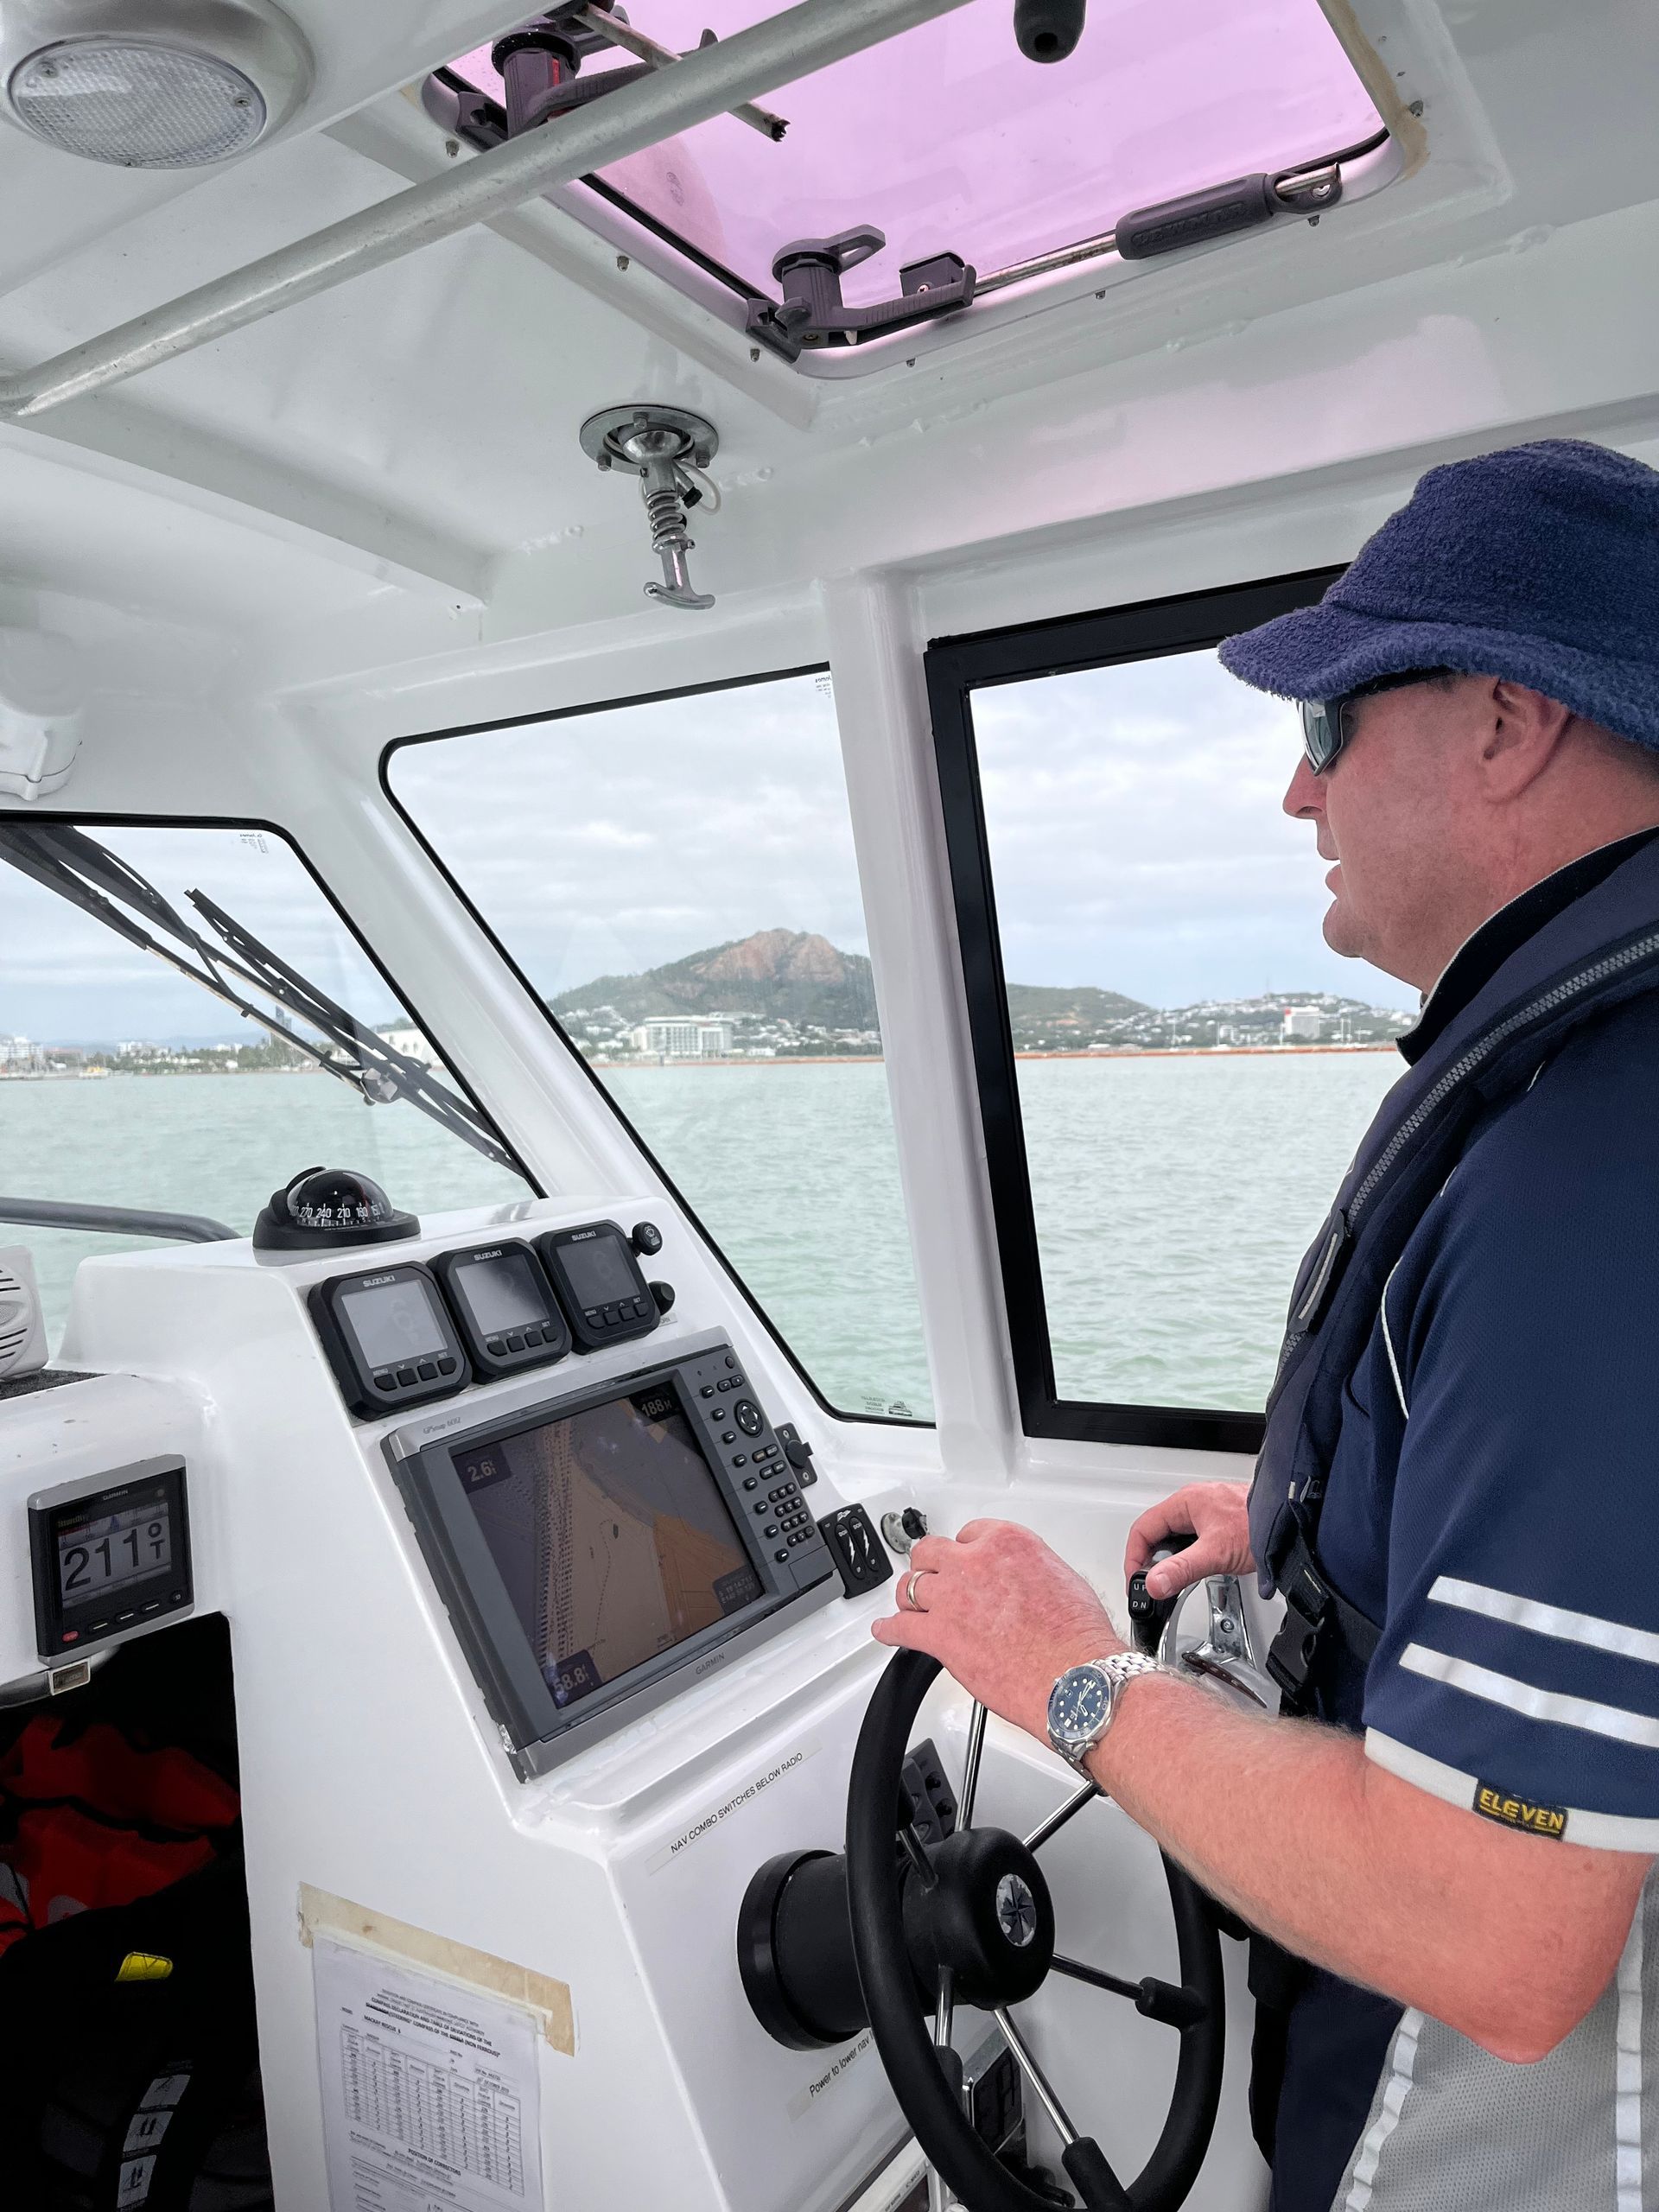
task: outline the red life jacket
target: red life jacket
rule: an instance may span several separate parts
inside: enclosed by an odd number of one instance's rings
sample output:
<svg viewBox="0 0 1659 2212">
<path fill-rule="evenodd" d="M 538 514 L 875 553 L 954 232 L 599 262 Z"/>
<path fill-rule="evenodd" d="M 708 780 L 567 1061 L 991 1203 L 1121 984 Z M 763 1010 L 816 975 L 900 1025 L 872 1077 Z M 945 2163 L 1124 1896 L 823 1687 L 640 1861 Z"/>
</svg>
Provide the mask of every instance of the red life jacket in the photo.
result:
<svg viewBox="0 0 1659 2212">
<path fill-rule="evenodd" d="M 156 1893 L 210 1863 L 239 1811 L 237 1791 L 192 1756 L 177 1747 L 145 1748 L 105 1722 L 76 1731 L 62 1715 L 41 1715 L 29 1721 L 0 1762 L 0 1954 L 26 1935 L 77 1912 L 129 1904 Z"/>
</svg>

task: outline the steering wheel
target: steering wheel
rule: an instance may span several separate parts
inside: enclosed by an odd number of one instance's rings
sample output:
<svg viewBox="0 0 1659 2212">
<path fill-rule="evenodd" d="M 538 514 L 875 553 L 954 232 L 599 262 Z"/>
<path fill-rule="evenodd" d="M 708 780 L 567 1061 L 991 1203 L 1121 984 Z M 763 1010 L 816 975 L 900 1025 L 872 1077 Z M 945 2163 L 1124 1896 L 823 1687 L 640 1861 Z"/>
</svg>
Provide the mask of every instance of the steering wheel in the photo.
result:
<svg viewBox="0 0 1659 2212">
<path fill-rule="evenodd" d="M 931 2164 L 971 2212 L 1051 2212 L 1052 2204 L 1006 2169 L 978 2136 L 963 2107 L 960 2065 L 949 2043 L 957 2000 L 992 2012 L 1024 2076 L 1062 2139 L 1062 2164 L 1088 2212 L 1176 2212 L 1198 2177 L 1218 2107 L 1224 2048 L 1224 1999 L 1218 1933 L 1202 1891 L 1177 1866 L 1164 1860 L 1179 1942 L 1179 1986 L 1149 1978 L 1135 1983 L 1054 1954 L 1054 1911 L 1036 1851 L 1099 1793 L 1087 1779 L 1027 1838 L 972 1824 L 987 1713 L 974 1706 L 956 1832 L 930 1852 L 912 1830 L 900 1833 L 906 1857 L 894 1853 L 894 1821 L 910 1730 L 940 1665 L 922 1653 L 899 1651 L 883 1671 L 867 1713 L 852 1764 L 846 1831 L 846 1891 L 857 1979 L 879 2053 L 906 2117 Z M 1179 2030 L 1180 2044 L 1171 2106 L 1157 2145 L 1142 2171 L 1125 2187 L 1096 2142 L 1077 2132 L 1034 2057 L 1009 2008 L 1035 1994 L 1051 1970 L 1132 2000 L 1144 2015 Z M 919 2000 L 931 1990 L 931 2033 Z"/>
</svg>

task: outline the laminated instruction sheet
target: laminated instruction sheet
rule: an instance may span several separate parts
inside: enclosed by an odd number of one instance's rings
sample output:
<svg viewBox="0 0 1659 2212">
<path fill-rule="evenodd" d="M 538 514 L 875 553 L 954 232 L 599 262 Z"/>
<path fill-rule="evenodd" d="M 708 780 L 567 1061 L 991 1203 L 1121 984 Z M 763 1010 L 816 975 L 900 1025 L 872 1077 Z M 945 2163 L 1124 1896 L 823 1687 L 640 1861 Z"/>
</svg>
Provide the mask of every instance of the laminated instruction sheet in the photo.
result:
<svg viewBox="0 0 1659 2212">
<path fill-rule="evenodd" d="M 537 2023 L 531 2013 L 494 1997 L 449 1983 L 319 1933 L 314 1943 L 314 1969 L 330 2212 L 543 2212 Z"/>
</svg>

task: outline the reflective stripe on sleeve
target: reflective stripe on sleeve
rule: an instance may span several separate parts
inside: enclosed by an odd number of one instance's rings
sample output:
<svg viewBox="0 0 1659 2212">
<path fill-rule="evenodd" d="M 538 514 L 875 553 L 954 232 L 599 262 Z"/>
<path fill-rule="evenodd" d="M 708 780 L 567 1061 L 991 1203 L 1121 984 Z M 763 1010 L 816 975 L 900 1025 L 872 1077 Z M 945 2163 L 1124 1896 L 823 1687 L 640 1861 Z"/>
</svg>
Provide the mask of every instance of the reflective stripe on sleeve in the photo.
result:
<svg viewBox="0 0 1659 2212">
<path fill-rule="evenodd" d="M 1428 1592 L 1428 1601 L 1458 1608 L 1497 1621 L 1654 1665 L 1659 1665 L 1659 1634 L 1618 1622 L 1576 1611 L 1459 1579 L 1439 1575 Z"/>
<path fill-rule="evenodd" d="M 1472 1810 L 1476 1790 L 1480 1785 L 1476 1777 L 1420 1751 L 1373 1727 L 1364 1736 L 1366 1755 L 1371 1762 L 1408 1783 L 1461 1808 Z M 1659 1855 L 1659 1819 L 1605 1814 L 1587 1808 L 1567 1807 L 1564 1840 L 1586 1847 Z"/>
<path fill-rule="evenodd" d="M 1647 1748 L 1659 1748 L 1659 1718 L 1564 1694 L 1545 1690 L 1516 1678 L 1415 1643 L 1404 1649 L 1399 1662 L 1402 1668 L 1541 1722 L 1567 1726 Z"/>
</svg>

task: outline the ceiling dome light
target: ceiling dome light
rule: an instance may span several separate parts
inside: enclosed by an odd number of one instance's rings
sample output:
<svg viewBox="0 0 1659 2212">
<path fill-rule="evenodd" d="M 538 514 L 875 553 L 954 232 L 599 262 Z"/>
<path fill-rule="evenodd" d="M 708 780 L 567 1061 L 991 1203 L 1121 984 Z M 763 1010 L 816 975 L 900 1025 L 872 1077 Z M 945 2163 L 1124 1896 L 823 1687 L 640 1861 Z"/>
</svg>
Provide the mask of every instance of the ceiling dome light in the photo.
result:
<svg viewBox="0 0 1659 2212">
<path fill-rule="evenodd" d="M 292 112 L 309 81 L 309 54 L 287 16 L 257 0 L 0 0 L 0 68 L 4 73 L 4 105 L 12 119 L 36 137 L 62 150 L 106 163 L 147 169 L 185 168 L 226 161 L 251 147 Z"/>
<path fill-rule="evenodd" d="M 67 151 L 107 162 L 146 168 L 171 168 L 219 161 L 247 148 L 263 133 L 267 118 L 266 104 L 253 80 L 222 62 L 175 49 L 87 42 L 49 47 L 22 62 L 10 81 L 10 92 L 18 118 L 35 134 Z"/>
</svg>

